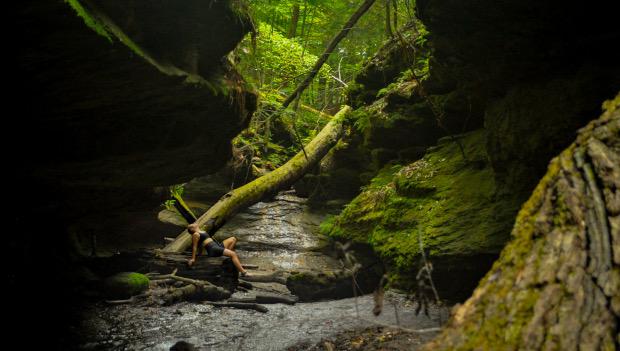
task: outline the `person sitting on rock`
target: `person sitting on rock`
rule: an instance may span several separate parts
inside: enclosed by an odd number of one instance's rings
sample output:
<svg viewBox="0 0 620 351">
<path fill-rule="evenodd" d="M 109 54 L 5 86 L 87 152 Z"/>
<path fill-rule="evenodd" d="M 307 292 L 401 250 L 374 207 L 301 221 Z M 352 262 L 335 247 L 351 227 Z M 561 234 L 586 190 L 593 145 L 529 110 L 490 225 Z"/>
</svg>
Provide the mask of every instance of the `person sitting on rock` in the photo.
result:
<svg viewBox="0 0 620 351">
<path fill-rule="evenodd" d="M 206 251 L 208 257 L 218 257 L 223 256 L 230 257 L 234 265 L 242 276 L 246 276 L 247 272 L 241 264 L 237 254 L 234 250 L 237 240 L 234 236 L 225 239 L 221 244 L 210 237 L 208 233 L 204 231 L 201 231 L 199 226 L 196 222 L 188 225 L 187 229 L 190 235 L 192 235 L 192 258 L 188 260 L 188 265 L 191 267 L 196 261 L 196 257 L 199 253 L 201 255 Z"/>
</svg>

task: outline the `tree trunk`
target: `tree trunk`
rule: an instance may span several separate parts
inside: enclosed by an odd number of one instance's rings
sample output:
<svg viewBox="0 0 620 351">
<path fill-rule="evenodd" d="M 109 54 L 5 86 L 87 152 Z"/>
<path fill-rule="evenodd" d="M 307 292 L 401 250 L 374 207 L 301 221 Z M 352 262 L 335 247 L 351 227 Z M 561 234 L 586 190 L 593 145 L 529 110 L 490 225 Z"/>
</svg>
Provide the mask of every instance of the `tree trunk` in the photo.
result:
<svg viewBox="0 0 620 351">
<path fill-rule="evenodd" d="M 301 30 L 300 36 L 303 40 L 305 33 L 308 14 L 308 5 L 307 0 L 304 0 L 304 10 L 302 18 L 302 21 Z"/>
<path fill-rule="evenodd" d="M 391 26 L 390 6 L 391 0 L 386 0 L 385 7 L 385 26 L 386 34 L 387 38 L 393 38 L 394 35 Z"/>
<path fill-rule="evenodd" d="M 339 33 L 334 37 L 318 60 L 317 61 L 305 79 L 283 103 L 281 108 L 285 109 L 289 106 L 291 102 L 307 88 L 335 48 L 338 44 L 349 32 L 362 15 L 369 9 L 376 0 L 365 0 L 364 2 L 350 18 Z"/>
<path fill-rule="evenodd" d="M 392 15 L 393 21 L 393 31 L 396 32 L 398 31 L 398 1 L 396 0 L 392 0 L 393 16 Z"/>
<path fill-rule="evenodd" d="M 208 302 L 205 304 L 211 305 L 215 307 L 226 307 L 242 309 L 250 309 L 255 310 L 259 312 L 265 313 L 269 310 L 264 306 L 254 303 L 232 302 Z"/>
<path fill-rule="evenodd" d="M 238 272 L 228 257 L 200 257 L 192 267 L 188 267 L 187 262 L 192 255 L 177 253 L 166 253 L 156 252 L 150 263 L 150 268 L 162 271 L 172 270 L 176 269 L 180 276 L 196 279 L 209 281 L 214 284 L 230 289 L 235 285 L 238 277 Z"/>
<path fill-rule="evenodd" d="M 159 300 L 160 304 L 169 305 L 179 301 L 192 300 L 220 300 L 228 298 L 231 296 L 232 289 L 225 289 L 215 285 L 205 280 L 199 280 L 178 276 L 176 268 L 171 274 L 155 276 L 150 276 L 153 282 L 160 280 L 173 280 L 181 284 L 188 284 L 180 287 L 172 287 L 161 289 L 152 288 L 151 295 L 154 299 Z M 158 284 L 154 284 L 156 287 Z"/>
<path fill-rule="evenodd" d="M 293 295 L 271 294 L 257 294 L 253 297 L 231 298 L 226 301 L 231 302 L 254 303 L 267 304 L 271 304 L 282 303 L 290 305 L 293 305 L 297 303 L 299 299 Z"/>
<path fill-rule="evenodd" d="M 604 103 L 607 110 L 600 119 L 591 122 L 580 131 L 575 142 L 551 161 L 547 172 L 519 213 L 512 233 L 513 239 L 506 247 L 491 270 L 480 283 L 470 299 L 454 310 L 451 319 L 441 335 L 425 347 L 426 350 L 467 350 L 471 349 L 498 350 L 617 350 L 620 343 L 619 327 L 620 307 L 620 93 L 613 101 Z"/>
<path fill-rule="evenodd" d="M 292 16 L 291 20 L 287 37 L 290 38 L 294 38 L 296 35 L 298 23 L 299 22 L 300 6 L 298 2 L 295 2 L 293 5 L 292 12 Z"/>
<path fill-rule="evenodd" d="M 207 231 L 213 233 L 218 229 L 230 218 L 240 210 L 276 193 L 280 190 L 288 188 L 298 180 L 309 170 L 317 164 L 329 150 L 339 139 L 343 131 L 343 121 L 346 115 L 351 111 L 351 107 L 345 106 L 336 115 L 310 143 L 305 147 L 306 155 L 301 151 L 285 164 L 277 169 L 249 183 L 226 194 L 195 222 L 202 226 L 208 223 Z M 181 253 L 191 245 L 191 236 L 185 231 L 163 249 L 163 253 Z"/>
<path fill-rule="evenodd" d="M 188 267 L 187 262 L 191 256 L 189 254 L 175 253 L 169 253 L 163 254 L 158 250 L 138 250 L 133 252 L 126 252 L 108 257 L 100 257 L 89 259 L 86 263 L 87 267 L 98 275 L 106 277 L 123 271 L 150 272 L 150 275 L 157 273 L 165 274 L 176 270 L 179 276 L 200 280 L 204 280 L 228 290 L 234 289 L 238 283 L 238 272 L 228 257 L 202 257 L 196 261 L 192 267 Z"/>
</svg>

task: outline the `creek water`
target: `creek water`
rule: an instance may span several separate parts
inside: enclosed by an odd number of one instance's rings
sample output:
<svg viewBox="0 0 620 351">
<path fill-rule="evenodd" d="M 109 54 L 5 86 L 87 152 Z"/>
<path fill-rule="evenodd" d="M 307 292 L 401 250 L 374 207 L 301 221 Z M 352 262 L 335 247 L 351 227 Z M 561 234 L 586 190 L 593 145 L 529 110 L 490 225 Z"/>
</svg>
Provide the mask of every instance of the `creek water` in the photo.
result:
<svg viewBox="0 0 620 351">
<path fill-rule="evenodd" d="M 90 305 L 84 310 L 81 328 L 85 341 L 80 345 L 80 349 L 105 350 L 167 350 L 178 341 L 186 341 L 200 350 L 286 350 L 296 345 L 296 350 L 342 332 L 378 325 L 398 325 L 411 329 L 424 329 L 438 327 L 440 322 L 447 319 L 447 309 L 431 308 L 429 318 L 423 314 L 416 315 L 414 305 L 401 294 L 387 292 L 383 313 L 376 318 L 372 312 L 374 304 L 372 295 L 325 301 L 300 303 L 294 305 L 274 304 L 264 305 L 270 310 L 265 313 L 249 310 L 216 307 L 200 303 L 184 302 L 169 306 L 156 307 L 137 304 L 110 306 L 100 303 Z M 338 269 L 341 263 L 335 258 L 323 253 L 324 242 L 318 234 L 318 226 L 326 215 L 325 210 L 314 210 L 306 204 L 306 200 L 288 192 L 278 194 L 272 201 L 258 203 L 239 214 L 217 232 L 220 239 L 233 235 L 239 239 L 237 250 L 243 263 L 250 263 L 258 266 L 260 271 L 284 270 L 289 271 L 320 271 Z M 288 292 L 285 285 L 274 283 L 254 283 L 254 289 L 248 292 L 235 292 L 234 297 L 242 297 L 261 292 Z"/>
</svg>

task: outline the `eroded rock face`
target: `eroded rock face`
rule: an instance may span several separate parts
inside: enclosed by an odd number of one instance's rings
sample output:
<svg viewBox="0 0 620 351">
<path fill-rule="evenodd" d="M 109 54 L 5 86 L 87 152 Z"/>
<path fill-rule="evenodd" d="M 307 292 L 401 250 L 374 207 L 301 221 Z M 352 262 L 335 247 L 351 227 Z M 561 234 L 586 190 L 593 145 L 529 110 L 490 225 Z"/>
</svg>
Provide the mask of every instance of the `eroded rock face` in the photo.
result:
<svg viewBox="0 0 620 351">
<path fill-rule="evenodd" d="M 618 5 L 614 3 L 595 4 L 591 6 L 557 1 L 474 1 L 424 1 L 417 1 L 417 13 L 431 33 L 433 52 L 430 70 L 438 76 L 451 78 L 456 86 L 474 101 L 483 101 L 484 126 L 488 131 L 488 145 L 490 158 L 498 181 L 512 191 L 528 194 L 544 173 L 548 161 L 574 139 L 576 129 L 585 124 L 599 110 L 600 102 L 614 96 L 620 83 L 620 53 L 609 49 L 609 44 L 620 41 L 620 31 L 615 24 Z"/>
<path fill-rule="evenodd" d="M 125 249 L 130 245 L 158 242 L 167 231 L 157 220 L 157 208 L 162 201 L 152 188 L 181 182 L 219 169 L 230 157 L 230 140 L 246 126 L 256 104 L 255 94 L 245 87 L 244 81 L 227 62 L 226 55 L 252 27 L 248 16 L 231 6 L 233 1 L 70 1 L 27 1 L 13 4 L 11 38 L 18 41 L 13 65 L 7 70 L 10 77 L 8 97 L 12 134 L 19 136 L 17 150 L 10 150 L 10 167 L 16 170 L 10 191 L 16 213 L 11 215 L 18 227 L 8 244 L 9 260 L 18 263 L 8 283 L 16 301 L 29 301 L 20 313 L 40 316 L 52 335 L 63 338 L 67 320 L 79 301 L 76 288 L 84 282 L 76 273 L 82 253 L 100 255 L 103 243 L 115 251 Z M 34 285 L 48 287 L 45 300 L 28 298 L 27 293 L 36 291 Z"/>
<path fill-rule="evenodd" d="M 423 241 L 436 268 L 434 274 L 440 287 L 452 293 L 460 289 L 461 298 L 469 293 L 509 238 L 509 232 L 520 205 L 525 201 L 544 172 L 550 159 L 574 140 L 575 131 L 599 112 L 600 102 L 613 96 L 620 85 L 620 54 L 615 50 L 609 50 L 610 44 L 620 41 L 620 34 L 612 4 L 586 6 L 549 1 L 425 1 L 416 2 L 417 13 L 428 31 L 428 45 L 411 47 L 418 57 L 431 52 L 428 74 L 420 84 L 405 71 L 415 62 L 400 59 L 413 53 L 390 42 L 367 64 L 350 91 L 350 101 L 356 108 L 356 125 L 361 136 L 349 151 L 367 159 L 366 168 L 376 176 L 366 188 L 333 223 L 331 235 L 370 243 L 386 261 L 392 261 L 397 268 L 415 267 L 417 245 L 415 226 L 423 229 Z M 393 176 L 399 168 L 410 169 L 409 175 L 419 175 L 422 165 L 447 149 L 446 144 L 454 150 L 446 157 L 434 158 L 430 168 L 440 170 L 416 180 Z M 485 130 L 456 136 L 463 142 L 468 160 L 451 169 L 445 165 L 464 160 L 455 144 L 448 139 L 440 139 L 438 148 L 427 149 L 446 134 L 460 134 L 475 129 Z M 422 90 L 440 111 L 446 128 L 441 128 Z M 465 275 L 460 267 L 469 267 Z M 429 207 L 419 206 L 428 200 Z"/>
<path fill-rule="evenodd" d="M 440 143 L 419 160 L 412 163 L 387 165 L 372 181 L 338 216 L 323 224 L 323 232 L 338 240 L 369 244 L 391 269 L 391 285 L 411 289 L 419 267 L 420 239 L 433 266 L 433 278 L 441 297 L 450 300 L 464 300 L 484 273 L 490 266 L 506 241 L 519 203 L 511 196 L 496 196 L 496 185 L 488 159 L 485 144 L 486 134 L 484 130 L 478 130 L 459 137 L 468 159 L 464 160 L 458 146 L 448 138 L 441 139 Z"/>
<path fill-rule="evenodd" d="M 69 2 L 41 2 L 22 5 L 19 20 L 29 44 L 19 49 L 19 68 L 22 73 L 18 94 L 24 103 L 21 115 L 33 152 L 23 156 L 25 173 L 36 183 L 50 184 L 48 197 L 64 200 L 70 210 L 93 210 L 88 201 L 94 197 L 101 198 L 95 206 L 103 208 L 130 207 L 141 202 L 128 200 L 123 194 L 147 193 L 154 186 L 178 183 L 219 169 L 230 156 L 230 140 L 247 125 L 256 102 L 255 95 L 246 89 L 243 80 L 224 57 L 251 28 L 250 19 L 240 11 L 233 11 L 230 2 L 160 2 L 155 5 L 147 1 L 117 2 L 89 1 Z"/>
</svg>

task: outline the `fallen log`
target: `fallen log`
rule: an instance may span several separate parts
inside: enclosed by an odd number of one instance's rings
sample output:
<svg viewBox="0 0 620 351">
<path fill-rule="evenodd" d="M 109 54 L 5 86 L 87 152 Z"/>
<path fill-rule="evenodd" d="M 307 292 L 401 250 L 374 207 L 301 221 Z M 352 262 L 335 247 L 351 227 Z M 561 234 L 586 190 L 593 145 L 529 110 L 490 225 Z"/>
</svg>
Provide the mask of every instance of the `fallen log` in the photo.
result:
<svg viewBox="0 0 620 351">
<path fill-rule="evenodd" d="M 267 308 L 261 305 L 254 303 L 229 302 L 206 302 L 205 304 L 211 305 L 215 307 L 228 307 L 242 309 L 251 309 L 264 313 L 268 312 Z"/>
<path fill-rule="evenodd" d="M 163 294 L 158 297 L 164 305 L 169 305 L 179 301 L 190 300 L 222 300 L 230 297 L 231 292 L 218 286 L 214 285 L 207 281 L 197 280 L 179 276 L 176 275 L 177 271 L 176 270 L 169 274 L 160 276 L 161 279 L 171 279 L 188 284 L 184 286 L 176 288 L 170 288 Z"/>
<path fill-rule="evenodd" d="M 269 304 L 282 303 L 290 305 L 293 305 L 298 302 L 298 298 L 295 296 L 289 296 L 277 294 L 258 294 L 252 297 L 236 298 L 232 298 L 228 299 L 228 302 L 254 303 L 265 304 Z"/>
<path fill-rule="evenodd" d="M 240 281 L 251 282 L 276 283 L 286 285 L 287 279 L 288 274 L 284 272 L 280 271 L 275 272 L 266 274 L 253 274 L 240 278 Z"/>
<path fill-rule="evenodd" d="M 157 251 L 152 265 L 157 264 L 160 269 L 167 271 L 177 269 L 178 275 L 192 279 L 206 280 L 213 284 L 223 287 L 228 290 L 234 290 L 237 283 L 238 273 L 236 269 L 229 258 L 223 257 L 204 257 L 199 260 L 190 268 L 187 264 L 190 254 L 179 254 L 175 253 L 165 254 Z"/>
<path fill-rule="evenodd" d="M 285 164 L 273 171 L 239 188 L 232 190 L 226 194 L 204 214 L 196 220 L 197 225 L 204 226 L 208 223 L 205 229 L 211 234 L 215 233 L 226 221 L 242 209 L 276 193 L 280 190 L 289 188 L 309 170 L 314 167 L 340 138 L 343 131 L 343 122 L 346 116 L 352 109 L 348 106 L 344 106 L 335 116 L 305 148 L 305 155 L 301 151 Z M 191 246 L 191 237 L 185 229 L 175 240 L 164 247 L 161 251 L 165 254 L 182 252 Z"/>
<path fill-rule="evenodd" d="M 319 115 L 320 117 L 326 119 L 330 119 L 334 117 L 325 112 L 316 109 L 310 106 L 306 105 L 302 103 L 299 103 L 299 107 L 303 110 Z M 282 102 L 286 100 L 286 97 L 277 94 L 273 94 L 278 101 Z"/>
<path fill-rule="evenodd" d="M 150 281 L 151 287 L 158 287 L 162 285 L 170 285 L 175 283 L 176 281 L 172 279 L 159 278 L 158 276 L 155 276 L 151 277 L 151 283 Z"/>
</svg>

